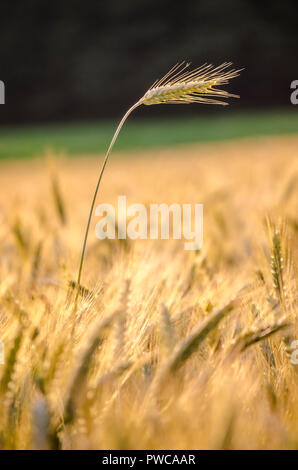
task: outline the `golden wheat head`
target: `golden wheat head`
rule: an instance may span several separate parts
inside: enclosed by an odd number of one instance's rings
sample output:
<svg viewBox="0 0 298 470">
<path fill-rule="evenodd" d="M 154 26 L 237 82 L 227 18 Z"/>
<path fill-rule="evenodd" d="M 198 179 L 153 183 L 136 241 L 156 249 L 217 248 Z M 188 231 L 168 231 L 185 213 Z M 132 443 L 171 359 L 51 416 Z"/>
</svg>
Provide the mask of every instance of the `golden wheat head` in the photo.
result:
<svg viewBox="0 0 298 470">
<path fill-rule="evenodd" d="M 177 64 L 160 80 L 155 82 L 140 100 L 140 104 L 149 105 L 165 103 L 194 103 L 217 104 L 225 105 L 228 103 L 214 99 L 212 97 L 240 97 L 237 95 L 231 94 L 216 87 L 228 83 L 230 79 L 237 77 L 241 70 L 231 69 L 232 63 L 228 62 L 216 67 L 205 64 L 191 71 L 187 70 L 190 64 L 186 63 Z"/>
</svg>

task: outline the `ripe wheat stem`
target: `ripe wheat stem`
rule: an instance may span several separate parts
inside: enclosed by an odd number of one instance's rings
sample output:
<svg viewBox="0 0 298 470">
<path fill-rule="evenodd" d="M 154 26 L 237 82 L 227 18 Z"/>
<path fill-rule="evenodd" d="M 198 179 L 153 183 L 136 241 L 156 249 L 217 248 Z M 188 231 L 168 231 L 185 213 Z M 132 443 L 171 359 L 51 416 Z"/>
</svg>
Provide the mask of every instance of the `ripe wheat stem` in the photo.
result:
<svg viewBox="0 0 298 470">
<path fill-rule="evenodd" d="M 93 198 L 91 205 L 84 237 L 83 245 L 80 260 L 78 276 L 77 281 L 77 290 L 75 300 L 75 311 L 77 310 L 77 306 L 80 289 L 82 269 L 83 267 L 85 253 L 87 241 L 88 236 L 90 227 L 91 219 L 95 204 L 99 188 L 104 171 L 111 151 L 120 132 L 120 131 L 129 115 L 131 114 L 133 110 L 137 108 L 141 104 L 139 100 L 138 102 L 133 105 L 126 113 L 123 117 L 118 126 L 115 132 L 111 142 L 104 159 L 100 172 Z"/>
<path fill-rule="evenodd" d="M 189 72 L 184 72 L 190 64 L 186 64 L 182 63 L 175 66 L 160 80 L 154 83 L 141 99 L 130 108 L 123 117 L 116 130 L 106 154 L 102 165 L 91 205 L 81 253 L 77 283 L 77 289 L 74 306 L 74 311 L 77 312 L 77 304 L 80 291 L 81 277 L 84 260 L 87 241 L 93 211 L 102 177 L 111 151 L 123 125 L 128 117 L 134 109 L 141 105 L 150 105 L 166 103 L 189 103 L 194 102 L 210 104 L 228 104 L 208 97 L 238 97 L 223 90 L 213 87 L 228 83 L 229 80 L 238 76 L 239 70 L 229 69 L 231 63 L 225 63 L 217 67 L 206 64 Z"/>
</svg>

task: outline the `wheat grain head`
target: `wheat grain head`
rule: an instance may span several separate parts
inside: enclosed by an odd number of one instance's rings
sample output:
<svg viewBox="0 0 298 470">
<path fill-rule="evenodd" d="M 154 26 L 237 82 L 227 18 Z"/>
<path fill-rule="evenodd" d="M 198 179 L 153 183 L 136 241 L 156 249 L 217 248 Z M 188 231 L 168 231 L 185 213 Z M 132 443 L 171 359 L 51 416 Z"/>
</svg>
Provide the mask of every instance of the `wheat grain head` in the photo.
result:
<svg viewBox="0 0 298 470">
<path fill-rule="evenodd" d="M 165 103 L 198 103 L 227 105 L 227 103 L 222 101 L 217 100 L 209 97 L 240 97 L 237 95 L 231 94 L 216 87 L 220 85 L 227 84 L 229 80 L 238 76 L 240 71 L 235 69 L 230 68 L 232 64 L 229 62 L 216 67 L 206 64 L 190 71 L 185 71 L 191 65 L 182 63 L 176 65 L 160 80 L 154 83 L 141 99 L 139 104 L 149 105 Z"/>
</svg>

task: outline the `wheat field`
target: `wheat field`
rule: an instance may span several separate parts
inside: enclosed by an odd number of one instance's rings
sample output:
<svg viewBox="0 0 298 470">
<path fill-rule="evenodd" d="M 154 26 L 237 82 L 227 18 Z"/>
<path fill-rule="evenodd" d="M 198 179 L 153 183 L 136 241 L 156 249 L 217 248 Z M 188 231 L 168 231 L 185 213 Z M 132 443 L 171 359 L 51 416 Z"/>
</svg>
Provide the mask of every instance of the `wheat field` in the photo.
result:
<svg viewBox="0 0 298 470">
<path fill-rule="evenodd" d="M 182 146 L 159 150 L 113 154 L 101 185 L 97 202 L 116 203 L 118 195 L 126 195 L 128 203 L 204 203 L 204 244 L 200 252 L 184 251 L 182 240 L 97 240 L 94 231 L 96 216 L 92 220 L 77 312 L 73 309 L 79 256 L 91 197 L 102 158 L 74 158 L 48 153 L 45 157 L 29 162 L 2 162 L 0 176 L 0 339 L 4 345 L 4 364 L 0 364 L 0 449 L 298 449 L 298 366 L 291 361 L 293 340 L 298 339 L 297 320 L 297 193 L 298 189 L 297 136 L 284 136 Z"/>
</svg>

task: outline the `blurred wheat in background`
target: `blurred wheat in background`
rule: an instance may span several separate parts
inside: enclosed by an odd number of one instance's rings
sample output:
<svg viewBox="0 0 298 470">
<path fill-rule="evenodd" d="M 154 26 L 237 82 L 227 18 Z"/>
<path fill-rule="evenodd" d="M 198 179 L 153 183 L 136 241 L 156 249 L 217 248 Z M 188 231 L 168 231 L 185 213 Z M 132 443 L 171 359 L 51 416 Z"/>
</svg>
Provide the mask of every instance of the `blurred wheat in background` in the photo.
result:
<svg viewBox="0 0 298 470">
<path fill-rule="evenodd" d="M 298 138 L 284 136 L 185 146 L 168 149 L 130 153 L 112 160 L 102 187 L 104 202 L 115 203 L 119 194 L 126 194 L 129 202 L 204 203 L 204 246 L 200 252 L 186 252 L 180 240 L 163 241 L 97 240 L 93 232 L 97 219 L 92 220 L 90 242 L 86 252 L 84 276 L 76 316 L 73 310 L 77 262 L 86 209 L 98 161 L 89 158 L 70 160 L 52 155 L 45 161 L 1 163 L 0 226 L 0 300 L 0 338 L 5 347 L 5 362 L 0 367 L 0 447 L 6 449 L 292 449 L 298 448 L 298 366 L 291 362 L 291 344 L 297 337 L 297 154 Z"/>
</svg>

